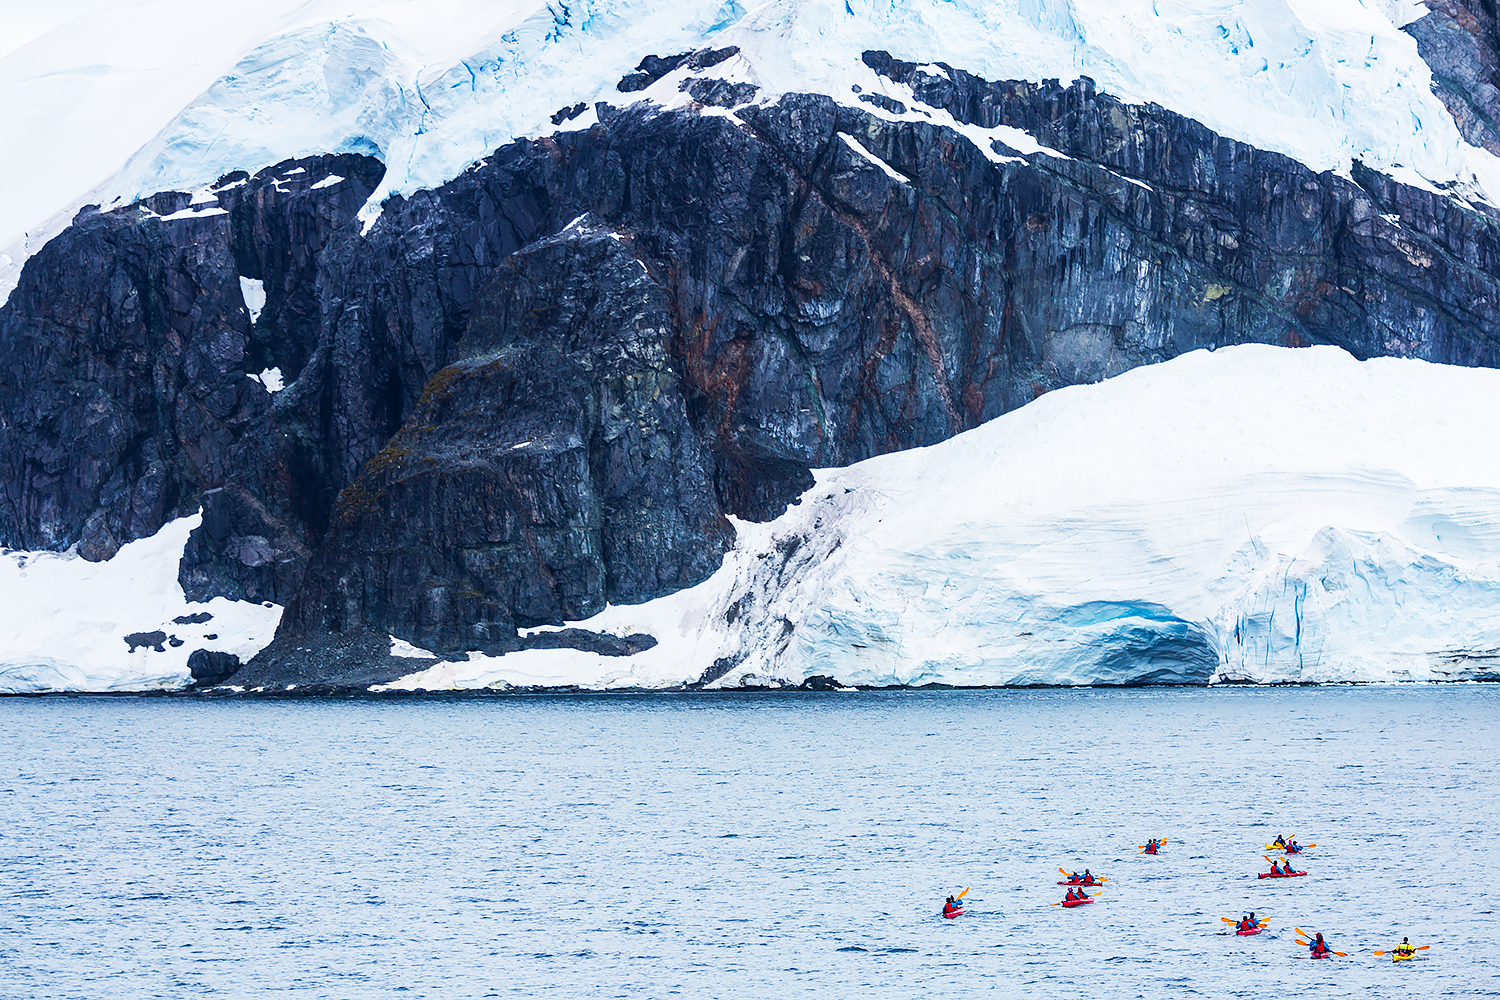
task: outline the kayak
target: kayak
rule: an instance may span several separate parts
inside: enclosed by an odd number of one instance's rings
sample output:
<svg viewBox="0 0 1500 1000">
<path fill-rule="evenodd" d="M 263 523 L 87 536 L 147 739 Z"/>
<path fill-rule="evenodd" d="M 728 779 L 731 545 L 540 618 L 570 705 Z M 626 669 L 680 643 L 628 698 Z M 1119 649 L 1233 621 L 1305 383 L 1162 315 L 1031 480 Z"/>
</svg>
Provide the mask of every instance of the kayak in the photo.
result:
<svg viewBox="0 0 1500 1000">
<path fill-rule="evenodd" d="M 943 917 L 950 919 L 957 917 L 955 916 L 963 915 L 965 911 L 963 907 L 959 907 L 952 910 L 945 909 L 943 912 Z"/>
<path fill-rule="evenodd" d="M 1158 848 L 1146 848 L 1142 850 L 1142 854 L 1154 855 L 1158 854 Z"/>
<path fill-rule="evenodd" d="M 1331 950 L 1327 950 L 1320 952 L 1310 952 L 1309 957 L 1313 959 L 1324 959 L 1332 957 L 1335 953 Z"/>
<path fill-rule="evenodd" d="M 1258 926 L 1247 930 L 1237 930 L 1236 934 L 1240 936 L 1247 936 L 1261 933 L 1266 928 Z"/>
<path fill-rule="evenodd" d="M 1067 900 L 1062 901 L 1061 904 L 1064 908 L 1070 908 L 1094 902 L 1093 897 L 1086 897 L 1081 899 Z"/>
<path fill-rule="evenodd" d="M 1400 955 L 1393 953 L 1392 958 L 1393 962 L 1409 961 L 1416 957 L 1414 954 L 1408 955 Z"/>
<path fill-rule="evenodd" d="M 1097 880 L 1090 882 L 1058 881 L 1056 884 L 1060 886 L 1083 887 L 1100 887 L 1106 883 Z"/>
<path fill-rule="evenodd" d="M 1306 871 L 1294 871 L 1290 873 L 1260 873 L 1257 877 L 1262 879 L 1269 878 L 1279 878 L 1304 876 L 1308 874 Z"/>
</svg>

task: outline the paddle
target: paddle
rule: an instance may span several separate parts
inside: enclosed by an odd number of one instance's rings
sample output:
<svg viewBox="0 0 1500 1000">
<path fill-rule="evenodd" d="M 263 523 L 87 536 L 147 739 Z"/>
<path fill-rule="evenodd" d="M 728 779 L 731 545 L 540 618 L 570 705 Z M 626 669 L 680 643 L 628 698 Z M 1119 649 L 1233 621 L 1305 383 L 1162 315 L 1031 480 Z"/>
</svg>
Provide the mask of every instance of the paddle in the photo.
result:
<svg viewBox="0 0 1500 1000">
<path fill-rule="evenodd" d="M 954 898 L 957 900 L 955 901 L 962 900 L 965 895 L 970 891 L 970 887 L 966 887 L 964 891 Z"/>
<path fill-rule="evenodd" d="M 1381 956 L 1394 953 L 1382 950 L 1377 950 L 1372 953 L 1377 956 Z M 1418 946 L 1413 949 L 1414 951 L 1427 950 L 1432 946 L 1427 946 Z"/>
<path fill-rule="evenodd" d="M 1220 918 L 1224 923 L 1237 925 L 1240 921 L 1231 918 Z M 1270 920 L 1258 920 L 1256 926 L 1263 927 L 1268 926 Z"/>
</svg>

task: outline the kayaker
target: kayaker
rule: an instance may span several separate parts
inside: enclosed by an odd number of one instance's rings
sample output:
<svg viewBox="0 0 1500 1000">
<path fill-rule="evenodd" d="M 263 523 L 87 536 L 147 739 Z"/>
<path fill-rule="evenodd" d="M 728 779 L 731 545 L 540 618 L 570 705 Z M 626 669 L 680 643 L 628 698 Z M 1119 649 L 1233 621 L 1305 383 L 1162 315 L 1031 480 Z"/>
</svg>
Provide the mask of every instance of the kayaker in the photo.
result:
<svg viewBox="0 0 1500 1000">
<path fill-rule="evenodd" d="M 1082 880 L 1084 884 L 1093 884 L 1094 880 L 1090 870 L 1086 869 Z"/>
<path fill-rule="evenodd" d="M 1252 925 L 1248 917 L 1243 916 L 1237 927 L 1237 931 L 1246 931 L 1250 929 Z"/>
<path fill-rule="evenodd" d="M 1081 878 L 1077 872 L 1073 870 L 1069 876 L 1070 880 L 1074 883 L 1077 883 L 1081 881 Z"/>
<path fill-rule="evenodd" d="M 1323 936 L 1320 931 L 1309 945 L 1311 956 L 1317 956 L 1327 954 L 1331 949 L 1324 942 Z"/>
<path fill-rule="evenodd" d="M 1075 890 L 1071 888 L 1067 890 L 1066 901 L 1073 901 L 1077 899 L 1077 896 Z"/>
<path fill-rule="evenodd" d="M 1410 945 L 1407 937 L 1403 937 L 1402 943 L 1394 948 L 1392 952 L 1393 956 L 1404 958 L 1408 958 L 1414 955 L 1416 948 Z"/>
<path fill-rule="evenodd" d="M 1278 875 L 1283 874 L 1279 864 L 1276 860 L 1271 860 L 1270 864 L 1271 866 L 1271 874 Z"/>
<path fill-rule="evenodd" d="M 1293 854 L 1300 853 L 1302 849 L 1296 842 L 1294 838 L 1284 846 L 1285 853 L 1289 855 Z"/>
<path fill-rule="evenodd" d="M 1282 848 L 1286 847 L 1286 842 L 1281 834 L 1279 834 L 1273 842 L 1273 847 Z"/>
<path fill-rule="evenodd" d="M 1251 926 L 1252 927 L 1258 926 L 1258 922 L 1254 911 L 1251 911 L 1248 918 Z"/>
</svg>

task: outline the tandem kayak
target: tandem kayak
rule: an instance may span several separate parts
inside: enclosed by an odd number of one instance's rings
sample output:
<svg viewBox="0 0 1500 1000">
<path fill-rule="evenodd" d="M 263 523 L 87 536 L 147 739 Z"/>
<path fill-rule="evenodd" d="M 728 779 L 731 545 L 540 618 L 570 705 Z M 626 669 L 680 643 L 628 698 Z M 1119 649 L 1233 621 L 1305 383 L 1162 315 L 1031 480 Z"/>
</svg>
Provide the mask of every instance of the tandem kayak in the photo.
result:
<svg viewBox="0 0 1500 1000">
<path fill-rule="evenodd" d="M 1095 902 L 1092 897 L 1086 897 L 1081 899 L 1067 900 L 1062 901 L 1061 904 L 1064 908 L 1070 908 Z"/>
<path fill-rule="evenodd" d="M 1257 877 L 1261 879 L 1270 878 L 1280 878 L 1304 876 L 1308 874 L 1306 871 L 1294 871 L 1289 873 L 1260 873 Z"/>
<path fill-rule="evenodd" d="M 958 907 L 951 910 L 945 908 L 942 915 L 946 918 L 951 919 L 964 914 L 965 911 L 963 907 Z"/>
<path fill-rule="evenodd" d="M 1240 936 L 1247 936 L 1261 933 L 1266 928 L 1258 926 L 1247 930 L 1237 930 L 1235 933 Z"/>
</svg>

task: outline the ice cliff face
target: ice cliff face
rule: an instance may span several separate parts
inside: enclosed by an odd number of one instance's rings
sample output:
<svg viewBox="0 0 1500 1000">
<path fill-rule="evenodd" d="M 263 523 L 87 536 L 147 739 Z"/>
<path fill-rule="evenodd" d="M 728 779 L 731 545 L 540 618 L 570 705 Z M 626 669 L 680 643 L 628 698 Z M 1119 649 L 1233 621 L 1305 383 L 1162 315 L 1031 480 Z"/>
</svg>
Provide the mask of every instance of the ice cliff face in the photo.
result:
<svg viewBox="0 0 1500 1000">
<path fill-rule="evenodd" d="M 1101 4 L 1074 5 L 721 8 L 658 7 L 628 18 L 608 6 L 548 13 L 547 29 L 522 6 L 491 11 L 526 22 L 484 41 L 505 58 L 422 70 L 365 22 L 316 31 L 292 22 L 148 145 L 125 172 L 156 185 L 223 155 L 268 156 L 286 133 L 360 151 L 298 157 L 79 217 L 31 259 L 0 318 L 0 542 L 102 560 L 198 512 L 176 575 L 184 599 L 287 607 L 274 642 L 234 679 L 247 686 L 364 685 L 410 674 L 413 650 L 551 664 L 609 656 L 611 674 L 645 683 L 799 677 L 818 643 L 861 620 L 831 583 L 841 534 L 781 533 L 793 550 L 755 563 L 774 573 L 727 603 L 688 663 L 664 664 L 655 633 L 554 627 L 617 606 L 671 599 L 740 557 L 731 523 L 773 519 L 825 469 L 945 441 L 1070 387 L 1229 343 L 1335 344 L 1362 358 L 1390 355 L 1485 367 L 1500 362 L 1500 218 L 1482 199 L 1490 154 L 1467 144 L 1426 84 L 1414 41 L 1362 6 L 1363 39 L 1273 3 L 1235 14 L 1245 39 L 1195 6 L 1122 27 Z M 1142 662 L 1161 679 L 1276 675 L 1288 634 L 1305 651 L 1324 625 L 1355 608 L 1306 593 L 1285 610 L 1289 581 L 1327 578 L 1310 541 L 1279 570 L 1243 567 L 1244 599 L 1201 607 L 1176 595 L 1080 598 L 1018 587 L 991 611 L 1025 601 L 1055 618 L 1050 638 L 978 667 L 961 628 L 941 624 L 942 592 L 930 596 L 934 648 L 954 637 L 952 657 L 914 660 L 911 648 L 839 678 L 1141 679 Z M 1264 120 L 1217 110 L 1236 134 L 1302 117 L 1262 150 L 1158 105 L 1125 103 L 1083 78 L 1070 85 L 991 79 L 970 70 L 1003 59 L 1082 60 L 1127 92 L 1174 93 L 1225 56 L 1181 53 L 1182 80 L 1163 77 L 1138 51 L 1176 51 L 1213 23 L 1235 51 L 1282 54 L 1221 92 L 1267 105 Z M 505 143 L 431 190 L 413 186 L 487 125 L 511 135 L 548 108 L 545 136 Z M 1409 129 L 1376 129 L 1359 102 L 1302 107 L 1325 78 L 1382 106 L 1437 116 Z M 1382 593 L 1443 592 L 1418 543 L 1405 536 L 1381 558 L 1399 564 Z M 557 45 L 597 46 L 641 33 L 717 45 L 614 52 L 566 74 Z M 1360 550 L 1359 527 L 1333 518 L 1319 544 L 1330 553 Z M 911 61 L 855 47 L 879 30 L 918 50 Z M 768 602 L 818 600 L 829 620 L 770 614 Z M 1009 450 L 1010 475 L 1025 478 L 1037 455 Z M 1241 647 L 1224 645 L 1221 610 L 1231 606 Z M 455 57 L 451 38 L 434 32 L 422 51 Z M 608 100 L 552 103 L 570 87 Z M 1113 649 L 1109 670 L 1088 658 L 1095 647 Z M 921 560 L 889 574 L 919 580 Z M 1453 657 L 1482 649 L 1464 637 Z"/>
</svg>

